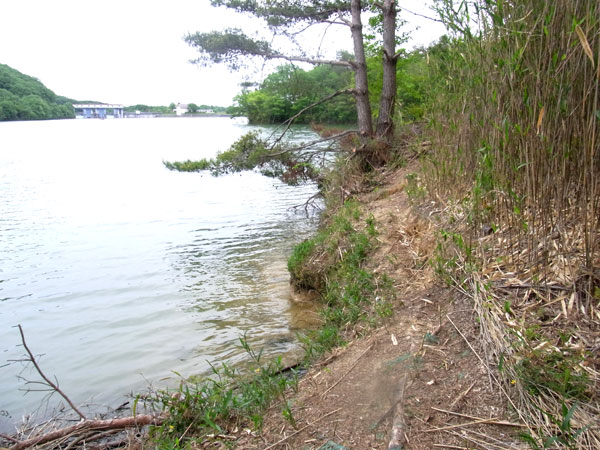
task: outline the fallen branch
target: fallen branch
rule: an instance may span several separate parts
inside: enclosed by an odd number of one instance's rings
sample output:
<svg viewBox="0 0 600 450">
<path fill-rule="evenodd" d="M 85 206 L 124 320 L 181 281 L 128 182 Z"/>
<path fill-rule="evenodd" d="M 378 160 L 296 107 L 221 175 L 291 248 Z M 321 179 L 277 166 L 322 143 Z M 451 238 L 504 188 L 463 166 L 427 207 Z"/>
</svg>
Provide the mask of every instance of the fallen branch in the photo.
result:
<svg viewBox="0 0 600 450">
<path fill-rule="evenodd" d="M 301 145 L 296 147 L 288 148 L 278 152 L 264 155 L 267 158 L 274 158 L 281 155 L 292 152 L 296 152 L 322 143 L 334 140 L 340 139 L 345 136 L 358 134 L 357 130 L 349 130 L 327 137 L 321 138 Z M 331 150 L 331 149 L 327 151 L 330 153 L 347 153 L 342 150 Z"/>
<path fill-rule="evenodd" d="M 463 450 L 469 450 L 469 448 L 468 447 L 464 447 L 447 444 L 433 444 L 434 447 L 445 448 Z"/>
<path fill-rule="evenodd" d="M 91 431 L 80 436 L 70 442 L 63 450 L 70 450 L 74 448 L 78 444 L 84 440 L 86 445 L 90 442 L 102 439 L 117 433 L 121 432 L 121 430 L 111 430 L 101 433 L 95 433 L 95 431 Z"/>
<path fill-rule="evenodd" d="M 407 434 L 408 428 L 405 418 L 404 407 L 404 398 L 408 382 L 409 372 L 406 369 L 400 382 L 400 386 L 397 398 L 393 407 L 394 416 L 390 436 L 387 449 L 392 450 L 400 448 L 404 448 L 408 440 Z M 418 344 L 414 339 L 410 347 L 410 354 L 414 355 Z"/>
<path fill-rule="evenodd" d="M 450 425 L 444 427 L 434 428 L 424 431 L 428 433 L 433 432 L 442 431 L 470 426 L 480 424 L 490 424 L 501 425 L 518 426 L 522 425 L 516 425 L 509 422 L 500 421 L 496 418 L 484 419 L 480 419 L 460 424 Z"/>
<path fill-rule="evenodd" d="M 526 289 L 549 290 L 571 291 L 574 289 L 571 287 L 567 287 L 555 284 L 547 284 L 543 285 L 537 284 L 513 284 L 509 285 L 500 285 L 496 288 L 503 289 Z"/>
<path fill-rule="evenodd" d="M 9 450 L 19 450 L 42 444 L 56 440 L 72 434 L 84 431 L 97 430 L 109 430 L 122 429 L 141 426 L 151 425 L 160 425 L 164 420 L 166 416 L 148 415 L 140 415 L 136 416 L 115 419 L 97 420 L 84 420 L 76 425 L 56 430 L 49 433 L 22 441 L 10 447 Z"/>
<path fill-rule="evenodd" d="M 18 443 L 19 441 L 13 437 L 4 434 L 0 434 L 0 438 L 5 439 L 14 443 Z"/>
<path fill-rule="evenodd" d="M 338 96 L 344 94 L 353 94 L 354 90 L 352 89 L 343 89 L 335 92 L 309 105 L 301 110 L 293 116 L 289 118 L 282 124 L 287 126 L 284 131 L 281 133 L 280 137 L 275 140 L 271 147 L 272 150 L 277 143 L 281 141 L 295 120 L 296 119 L 305 112 L 312 108 L 317 106 Z M 277 130 L 277 129 L 270 135 L 273 136 Z"/>
<path fill-rule="evenodd" d="M 434 410 L 440 412 L 474 420 L 494 420 L 492 419 L 485 419 L 478 417 L 470 415 L 460 413 L 446 410 L 434 407 L 430 407 Z M 495 424 L 507 426 L 520 427 L 527 427 L 526 425 L 517 423 L 502 421 L 496 421 L 494 422 L 489 422 Z"/>
<path fill-rule="evenodd" d="M 308 424 L 296 431 L 290 435 L 265 448 L 264 450 L 269 450 L 275 447 L 289 439 L 295 436 L 306 429 L 307 428 L 315 424 L 325 418 L 335 413 L 340 411 L 342 408 L 338 408 L 338 409 L 332 411 L 324 415 L 312 422 Z"/>
<path fill-rule="evenodd" d="M 73 410 L 79 415 L 81 419 L 86 420 L 86 416 L 79 410 L 59 387 L 59 386 L 50 380 L 43 372 L 37 362 L 33 354 L 27 345 L 25 339 L 24 333 L 21 325 L 19 323 L 18 328 L 20 333 L 23 346 L 29 356 L 29 360 L 34 366 L 38 373 L 46 383 L 50 387 L 56 392 L 61 395 Z"/>
<path fill-rule="evenodd" d="M 404 416 L 404 409 L 403 405 L 404 401 L 404 395 L 406 390 L 406 386 L 408 378 L 408 371 L 402 377 L 400 392 L 398 398 L 393 407 L 394 415 L 390 440 L 388 444 L 388 449 L 392 450 L 393 449 L 403 448 L 407 440 L 406 434 L 407 426 Z"/>
<path fill-rule="evenodd" d="M 449 410 L 452 411 L 457 404 L 469 393 L 476 383 L 476 381 L 475 380 L 468 388 L 468 389 L 459 394 L 455 399 L 450 405 Z"/>
</svg>

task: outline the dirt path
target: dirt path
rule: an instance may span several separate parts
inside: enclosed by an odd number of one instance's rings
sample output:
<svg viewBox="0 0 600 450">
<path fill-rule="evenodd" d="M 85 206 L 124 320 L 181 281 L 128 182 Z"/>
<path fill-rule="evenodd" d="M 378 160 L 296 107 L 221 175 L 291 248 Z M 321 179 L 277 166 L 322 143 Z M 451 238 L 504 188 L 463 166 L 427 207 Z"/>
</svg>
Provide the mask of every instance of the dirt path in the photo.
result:
<svg viewBox="0 0 600 450">
<path fill-rule="evenodd" d="M 260 439 L 249 439 L 237 448 L 340 449 L 527 448 L 514 437 L 522 428 L 488 423 L 483 420 L 518 422 L 506 409 L 506 399 L 491 380 L 481 359 L 483 354 L 477 343 L 478 329 L 471 303 L 457 291 L 439 284 L 427 262 L 433 251 L 435 243 L 433 219 L 435 213 L 419 214 L 412 210 L 404 189 L 406 171 L 402 170 L 388 175 L 383 186 L 361 199 L 366 210 L 376 218 L 379 247 L 370 260 L 371 269 L 390 275 L 394 280 L 397 294 L 394 315 L 380 328 L 325 357 L 323 361 L 313 367 L 301 380 L 298 393 L 292 398 L 295 428 L 281 416 L 281 409 L 273 409 L 267 417 Z M 445 413 L 439 410 L 451 411 L 465 416 Z"/>
</svg>

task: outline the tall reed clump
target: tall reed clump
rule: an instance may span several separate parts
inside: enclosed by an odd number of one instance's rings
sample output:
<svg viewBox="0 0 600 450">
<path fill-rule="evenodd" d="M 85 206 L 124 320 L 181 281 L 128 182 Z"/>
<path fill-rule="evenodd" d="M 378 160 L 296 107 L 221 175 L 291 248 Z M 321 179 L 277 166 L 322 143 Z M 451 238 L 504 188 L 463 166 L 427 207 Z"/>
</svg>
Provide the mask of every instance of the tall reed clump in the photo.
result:
<svg viewBox="0 0 600 450">
<path fill-rule="evenodd" d="M 483 338 L 488 341 L 488 357 L 504 374 L 506 392 L 512 392 L 521 415 L 544 430 L 531 429 L 532 442 L 543 442 L 542 435 L 551 436 L 554 444 L 582 448 L 600 448 L 600 429 L 585 426 L 598 412 L 600 365 L 591 355 L 598 350 L 600 322 L 600 115 L 600 2 L 587 0 L 552 1 L 542 0 L 437 0 L 437 10 L 450 32 L 429 50 L 430 86 L 429 125 L 433 144 L 424 165 L 423 183 L 430 195 L 455 205 L 453 219 L 459 218 L 479 260 L 469 282 L 482 322 Z M 562 412 L 568 412 L 569 425 L 577 424 L 580 432 L 569 432 L 570 445 L 564 431 L 551 420 Z"/>
<path fill-rule="evenodd" d="M 476 223 L 497 223 L 512 231 L 506 249 L 520 269 L 535 267 L 538 277 L 544 277 L 551 268 L 553 253 L 572 254 L 575 245 L 581 258 L 575 267 L 560 267 L 586 275 L 590 293 L 593 281 L 591 271 L 598 261 L 598 231 L 600 199 L 598 181 L 600 173 L 600 71 L 598 60 L 600 49 L 600 7 L 597 1 L 573 0 L 568 2 L 485 0 L 466 2 L 443 0 L 438 3 L 442 17 L 453 31 L 453 38 L 443 40 L 431 50 L 430 65 L 435 83 L 432 124 L 438 138 L 437 151 L 431 157 L 434 174 L 429 190 L 445 196 L 447 189 L 460 189 L 456 194 L 463 196 L 467 188 L 471 218 Z M 525 243 L 528 249 L 525 260 L 510 251 L 520 250 Z"/>
</svg>

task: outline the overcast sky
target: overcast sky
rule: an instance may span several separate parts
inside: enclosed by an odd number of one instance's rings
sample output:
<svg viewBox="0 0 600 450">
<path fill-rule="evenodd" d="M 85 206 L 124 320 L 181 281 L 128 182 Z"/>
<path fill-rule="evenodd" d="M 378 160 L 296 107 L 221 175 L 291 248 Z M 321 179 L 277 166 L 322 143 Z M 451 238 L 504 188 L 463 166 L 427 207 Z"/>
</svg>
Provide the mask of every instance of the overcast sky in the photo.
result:
<svg viewBox="0 0 600 450">
<path fill-rule="evenodd" d="M 197 67 L 188 62 L 197 55 L 182 39 L 187 32 L 220 30 L 229 27 L 257 29 L 258 24 L 245 17 L 222 8 L 213 8 L 208 0 L 55 0 L 1 0 L 0 19 L 0 62 L 39 79 L 57 94 L 79 100 L 92 100 L 129 105 L 137 104 L 164 105 L 174 102 L 228 106 L 240 89 L 239 85 L 244 75 L 259 78 L 265 73 L 232 74 L 224 67 Z M 409 29 L 419 28 L 413 35 L 412 45 L 426 45 L 445 32 L 440 25 L 406 13 L 402 16 L 410 21 Z M 323 45 L 334 52 L 342 48 L 349 50 L 351 43 L 347 29 L 341 29 L 338 34 L 328 33 Z M 431 15 L 424 0 L 403 0 L 402 3 L 412 10 Z"/>
</svg>

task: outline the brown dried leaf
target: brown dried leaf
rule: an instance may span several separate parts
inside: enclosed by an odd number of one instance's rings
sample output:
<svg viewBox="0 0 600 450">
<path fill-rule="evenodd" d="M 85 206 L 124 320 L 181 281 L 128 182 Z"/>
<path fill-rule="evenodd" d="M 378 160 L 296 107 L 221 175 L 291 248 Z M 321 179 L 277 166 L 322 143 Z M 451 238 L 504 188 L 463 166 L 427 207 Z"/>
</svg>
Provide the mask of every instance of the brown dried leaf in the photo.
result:
<svg viewBox="0 0 600 450">
<path fill-rule="evenodd" d="M 591 62 L 593 67 L 595 67 L 595 63 L 592 51 L 586 36 L 585 34 L 579 25 L 575 26 L 575 30 L 579 38 L 585 53 L 587 55 Z"/>
<path fill-rule="evenodd" d="M 537 134 L 539 135 L 541 126 L 545 113 L 545 106 L 542 106 L 541 110 L 540 110 L 537 122 L 537 127 L 536 125 L 537 130 Z"/>
</svg>

